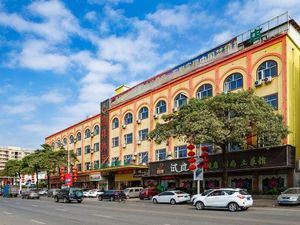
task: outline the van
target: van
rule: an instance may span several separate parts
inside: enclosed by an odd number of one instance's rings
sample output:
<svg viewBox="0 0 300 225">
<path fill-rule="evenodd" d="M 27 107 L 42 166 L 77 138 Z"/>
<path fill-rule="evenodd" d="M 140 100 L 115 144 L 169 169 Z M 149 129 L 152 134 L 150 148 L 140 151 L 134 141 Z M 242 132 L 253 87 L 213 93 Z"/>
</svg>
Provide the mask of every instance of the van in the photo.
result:
<svg viewBox="0 0 300 225">
<path fill-rule="evenodd" d="M 123 190 L 126 195 L 127 198 L 135 198 L 139 197 L 140 191 L 144 190 L 143 189 L 143 187 L 130 187 L 128 188 L 127 188 Z"/>
</svg>

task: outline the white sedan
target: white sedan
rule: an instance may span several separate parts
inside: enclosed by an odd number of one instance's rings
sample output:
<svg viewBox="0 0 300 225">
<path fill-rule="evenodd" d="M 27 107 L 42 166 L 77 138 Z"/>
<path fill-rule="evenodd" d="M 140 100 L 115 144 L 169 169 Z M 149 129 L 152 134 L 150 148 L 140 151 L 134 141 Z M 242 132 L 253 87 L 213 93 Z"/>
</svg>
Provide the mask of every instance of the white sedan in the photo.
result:
<svg viewBox="0 0 300 225">
<path fill-rule="evenodd" d="M 153 196 L 152 201 L 157 204 L 158 203 L 169 203 L 173 205 L 174 205 L 177 203 L 181 203 L 186 202 L 190 200 L 190 195 L 187 193 L 180 191 L 176 191 L 176 190 L 174 191 L 167 191 L 163 192 L 158 195 Z"/>
<path fill-rule="evenodd" d="M 88 192 L 87 197 L 94 198 L 98 198 L 98 196 L 103 194 L 104 192 L 100 190 L 93 190 Z"/>
</svg>

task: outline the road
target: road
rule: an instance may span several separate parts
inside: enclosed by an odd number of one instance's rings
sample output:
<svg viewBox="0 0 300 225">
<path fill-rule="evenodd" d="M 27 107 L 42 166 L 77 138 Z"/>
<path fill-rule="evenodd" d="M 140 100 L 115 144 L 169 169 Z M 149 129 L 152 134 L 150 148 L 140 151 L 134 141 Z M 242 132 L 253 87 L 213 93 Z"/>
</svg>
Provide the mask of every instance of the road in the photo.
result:
<svg viewBox="0 0 300 225">
<path fill-rule="evenodd" d="M 17 198 L 12 198 L 8 199 L 0 198 L 0 225 L 221 225 L 225 224 L 236 225 L 295 225 L 299 225 L 300 217 L 300 207 L 253 207 L 246 211 L 234 213 L 222 210 L 208 210 L 198 211 L 192 206 L 188 204 L 174 206 L 167 204 L 154 204 L 149 201 L 130 200 L 123 203 L 105 201 L 100 202 L 95 199 L 85 199 L 82 204 L 74 203 L 56 203 L 51 199 L 43 198 L 39 200 L 29 200 Z"/>
</svg>

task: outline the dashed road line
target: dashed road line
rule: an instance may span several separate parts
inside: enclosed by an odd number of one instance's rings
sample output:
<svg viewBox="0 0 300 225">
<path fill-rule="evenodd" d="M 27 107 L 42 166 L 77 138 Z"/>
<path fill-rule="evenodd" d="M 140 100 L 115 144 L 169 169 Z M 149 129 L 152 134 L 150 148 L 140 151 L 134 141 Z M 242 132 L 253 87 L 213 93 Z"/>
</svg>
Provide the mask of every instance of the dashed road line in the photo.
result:
<svg viewBox="0 0 300 225">
<path fill-rule="evenodd" d="M 11 215 L 12 213 L 5 211 L 2 212 L 7 215 Z"/>
<path fill-rule="evenodd" d="M 57 208 L 54 210 L 61 211 L 68 211 L 66 209 L 58 208 Z"/>
<path fill-rule="evenodd" d="M 93 216 L 105 218 L 112 218 L 112 216 L 103 215 L 99 214 L 93 214 Z"/>
<path fill-rule="evenodd" d="M 32 219 L 30 219 L 30 221 L 38 224 L 42 224 L 42 225 L 46 224 L 46 223 Z"/>
<path fill-rule="evenodd" d="M 39 207 L 39 205 L 30 205 L 34 207 Z"/>
</svg>

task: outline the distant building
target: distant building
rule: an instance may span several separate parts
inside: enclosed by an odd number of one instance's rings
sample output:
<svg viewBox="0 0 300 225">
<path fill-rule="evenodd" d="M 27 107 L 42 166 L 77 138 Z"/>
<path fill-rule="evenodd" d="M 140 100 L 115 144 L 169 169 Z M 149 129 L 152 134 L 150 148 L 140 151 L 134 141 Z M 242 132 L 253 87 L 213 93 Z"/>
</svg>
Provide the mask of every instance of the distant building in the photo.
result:
<svg viewBox="0 0 300 225">
<path fill-rule="evenodd" d="M 20 160 L 26 156 L 27 155 L 33 152 L 32 151 L 32 150 L 19 147 L 9 146 L 5 147 L 1 147 L 0 145 L 0 170 L 3 170 L 7 161 L 10 160 Z"/>
</svg>

